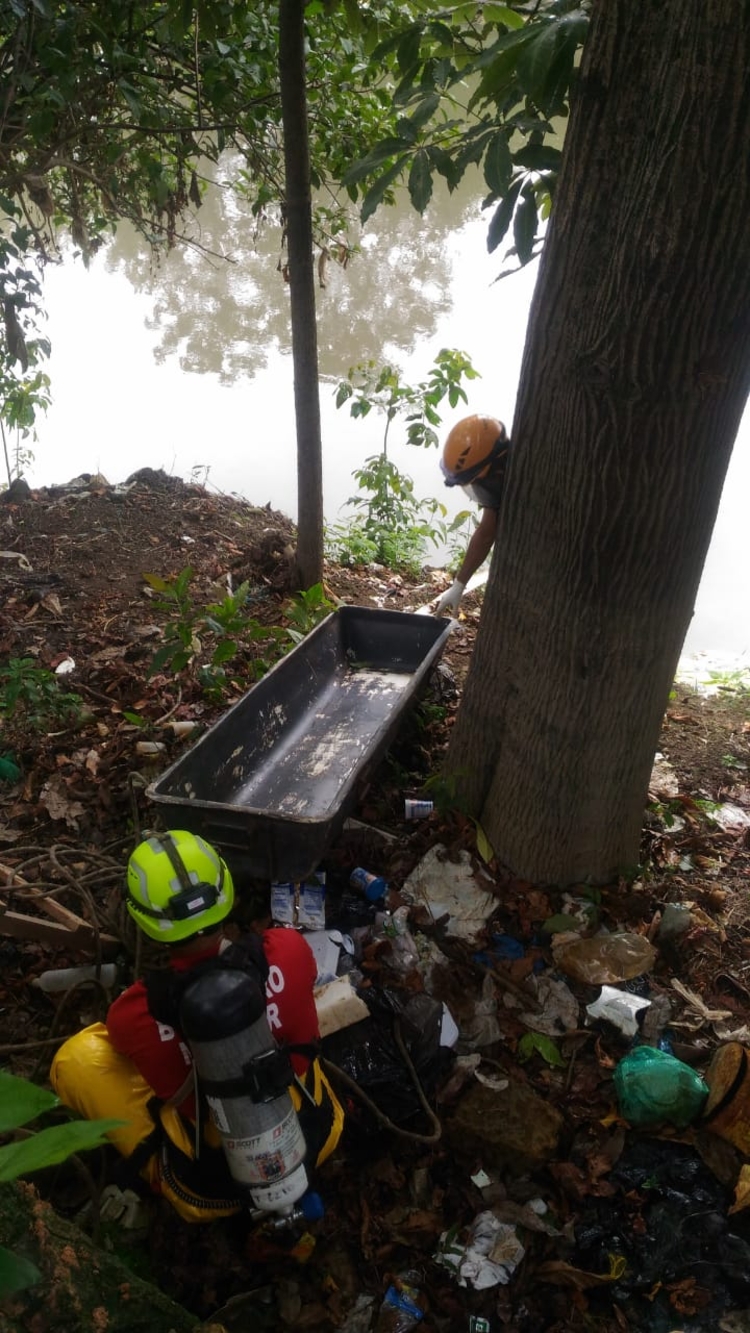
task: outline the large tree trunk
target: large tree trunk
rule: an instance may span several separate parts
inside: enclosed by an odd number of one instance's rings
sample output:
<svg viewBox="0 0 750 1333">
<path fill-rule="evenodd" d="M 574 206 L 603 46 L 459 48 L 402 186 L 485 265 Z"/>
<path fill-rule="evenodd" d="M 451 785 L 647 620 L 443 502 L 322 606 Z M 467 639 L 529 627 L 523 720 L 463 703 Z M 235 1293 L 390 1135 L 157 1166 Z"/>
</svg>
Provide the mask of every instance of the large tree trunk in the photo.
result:
<svg viewBox="0 0 750 1333">
<path fill-rule="evenodd" d="M 27 1181 L 0 1184 L 0 1237 L 5 1246 L 34 1264 L 42 1273 L 39 1282 L 0 1301 L 0 1328 L 5 1333 L 90 1333 L 96 1329 L 112 1333 L 199 1333 L 203 1323 L 146 1281 L 136 1276 L 120 1258 L 99 1248 L 77 1227 L 56 1214 Z"/>
<path fill-rule="evenodd" d="M 513 438 L 515 446 L 476 648 L 449 755 L 448 768 L 462 775 L 469 807 L 477 814 L 500 859 L 520 875 L 543 882 L 607 881 L 636 863 L 651 764 L 679 653 L 690 620 L 728 463 L 750 383 L 750 7 L 731 0 L 597 0 L 567 135 L 562 173 L 530 318 Z"/>
<path fill-rule="evenodd" d="M 279 62 L 284 140 L 287 240 L 288 244 L 297 449 L 298 499 L 298 536 L 297 559 L 302 586 L 307 588 L 323 579 L 323 508 L 321 423 L 320 414 L 309 151 L 304 52 L 304 0 L 279 0 Z"/>
</svg>

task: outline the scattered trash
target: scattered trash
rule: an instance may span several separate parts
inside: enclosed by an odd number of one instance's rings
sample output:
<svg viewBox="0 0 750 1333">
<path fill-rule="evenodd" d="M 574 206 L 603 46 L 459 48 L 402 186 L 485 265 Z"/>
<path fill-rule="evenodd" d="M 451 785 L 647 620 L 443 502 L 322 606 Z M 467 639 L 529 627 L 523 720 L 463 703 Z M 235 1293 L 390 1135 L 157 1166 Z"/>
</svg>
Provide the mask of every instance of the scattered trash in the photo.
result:
<svg viewBox="0 0 750 1333">
<path fill-rule="evenodd" d="M 424 1312 L 417 1303 L 419 1296 L 419 1278 L 416 1273 L 408 1272 L 399 1276 L 387 1290 L 374 1327 L 374 1333 L 407 1333 L 422 1320 Z"/>
<path fill-rule="evenodd" d="M 471 1015 L 460 1017 L 459 1028 L 460 1032 L 459 1047 L 462 1055 L 481 1047 L 491 1045 L 502 1039 L 502 1034 L 497 1015 L 497 997 L 492 975 L 488 972 L 483 981 L 480 997 L 475 1003 Z"/>
<path fill-rule="evenodd" d="M 373 1309 L 376 1299 L 364 1293 L 360 1293 L 345 1319 L 339 1326 L 338 1333 L 369 1333 L 371 1326 Z"/>
<path fill-rule="evenodd" d="M 388 887 L 386 880 L 382 877 L 373 874 L 361 867 L 357 867 L 352 871 L 349 881 L 350 885 L 361 892 L 372 903 L 383 899 L 387 891 Z"/>
<path fill-rule="evenodd" d="M 726 1213 L 727 1191 L 705 1165 L 694 1147 L 664 1139 L 632 1138 L 616 1162 L 608 1178 L 614 1190 L 608 1197 L 588 1197 L 575 1228 L 574 1262 L 590 1272 L 594 1281 L 606 1281 L 617 1309 L 622 1312 L 622 1326 L 644 1333 L 669 1333 L 683 1329 L 692 1333 L 716 1333 L 724 1310 L 750 1308 L 750 1247 Z M 588 1285 L 574 1274 L 566 1285 Z M 545 1281 L 544 1265 L 537 1276 Z"/>
<path fill-rule="evenodd" d="M 147 741 L 140 741 L 136 743 L 135 749 L 138 754 L 152 757 L 162 755 L 166 750 L 166 746 L 163 742 Z"/>
<path fill-rule="evenodd" d="M 404 894 L 425 905 L 435 921 L 447 916 L 446 935 L 470 939 L 479 934 L 497 904 L 497 899 L 493 892 L 494 882 L 480 871 L 474 872 L 469 852 L 461 851 L 458 861 L 443 860 L 447 850 L 439 844 L 429 850 L 404 883 Z"/>
<path fill-rule="evenodd" d="M 679 786 L 677 776 L 672 766 L 661 753 L 656 753 L 648 788 L 648 797 L 650 801 L 661 801 L 675 799 L 679 793 Z"/>
<path fill-rule="evenodd" d="M 470 1285 L 477 1291 L 501 1284 L 507 1284 L 524 1256 L 525 1250 L 518 1237 L 515 1227 L 498 1220 L 493 1211 L 486 1211 L 477 1215 L 464 1242 L 459 1239 L 460 1229 L 452 1228 L 441 1235 L 438 1249 L 434 1257 L 435 1261 L 455 1274 L 459 1285 L 463 1287 Z"/>
<path fill-rule="evenodd" d="M 658 929 L 657 940 L 660 945 L 673 944 L 690 928 L 692 921 L 690 908 L 685 904 L 670 903 L 665 906 Z"/>
<path fill-rule="evenodd" d="M 172 731 L 175 736 L 179 738 L 187 736 L 193 733 L 196 729 L 198 725 L 197 721 L 189 719 L 184 720 L 171 720 L 164 724 L 166 728 Z"/>
<path fill-rule="evenodd" d="M 524 1011 L 518 1014 L 520 1021 L 536 1032 L 556 1037 L 579 1028 L 579 1004 L 564 980 L 545 974 L 530 977 L 525 986 L 537 999 L 540 1011 Z"/>
<path fill-rule="evenodd" d="M 75 985 L 90 980 L 98 980 L 105 989 L 110 989 L 115 985 L 117 978 L 117 967 L 109 962 L 98 967 L 94 965 L 49 970 L 42 972 L 39 976 L 32 979 L 31 984 L 46 993 L 59 993 L 68 991 Z"/>
<path fill-rule="evenodd" d="M 64 675 L 69 674 L 75 670 L 76 665 L 75 661 L 72 657 L 68 656 L 58 663 L 54 672 L 55 675 Z"/>
<path fill-rule="evenodd" d="M 732 1028 L 725 1020 L 737 1018 L 732 1010 L 713 1008 L 709 1006 L 693 991 L 677 978 L 672 978 L 671 983 L 672 987 L 686 1002 L 686 1008 L 679 1017 L 674 1019 L 672 1025 L 677 1028 L 685 1029 L 690 1032 L 696 1032 L 708 1024 L 717 1038 L 722 1041 L 737 1041 L 750 1043 L 750 1026 L 745 1024 Z"/>
<path fill-rule="evenodd" d="M 712 810 L 711 819 L 727 832 L 741 832 L 750 827 L 750 812 L 736 805 L 729 803 L 725 803 Z"/>
<path fill-rule="evenodd" d="M 366 1004 L 352 985 L 349 977 L 345 976 L 315 987 L 314 996 L 321 1038 L 369 1018 L 370 1012 Z"/>
<path fill-rule="evenodd" d="M 311 880 L 303 883 L 285 882 L 272 883 L 270 909 L 273 920 L 280 924 L 289 924 L 316 931 L 325 929 L 325 887 L 326 875 L 324 871 L 317 871 Z"/>
<path fill-rule="evenodd" d="M 636 1035 L 638 1030 L 637 1014 L 650 1006 L 651 1001 L 610 986 L 604 986 L 598 999 L 586 1006 L 586 1013 L 593 1019 L 601 1018 L 611 1023 L 624 1035 L 630 1037 Z"/>
<path fill-rule="evenodd" d="M 409 799 L 405 799 L 404 806 L 405 820 L 419 820 L 428 817 L 434 811 L 434 804 L 431 800 Z"/>
<path fill-rule="evenodd" d="M 593 985 L 610 985 L 636 977 L 651 970 L 656 959 L 656 951 L 644 936 L 626 932 L 596 934 L 590 937 L 571 940 L 560 939 L 559 945 L 553 941 L 553 957 L 558 968 L 575 981 Z"/>
<path fill-rule="evenodd" d="M 304 938 L 310 947 L 315 957 L 318 968 L 316 984 L 320 986 L 332 980 L 337 976 L 339 961 L 345 938 L 339 930 L 318 930 L 305 932 Z"/>
<path fill-rule="evenodd" d="M 614 1083 L 621 1115 L 634 1128 L 651 1127 L 666 1123 L 683 1129 L 695 1120 L 702 1110 L 708 1096 L 708 1086 L 694 1069 L 666 1052 L 648 1046 L 638 1046 L 627 1054 L 617 1065 L 614 1072 Z"/>
</svg>

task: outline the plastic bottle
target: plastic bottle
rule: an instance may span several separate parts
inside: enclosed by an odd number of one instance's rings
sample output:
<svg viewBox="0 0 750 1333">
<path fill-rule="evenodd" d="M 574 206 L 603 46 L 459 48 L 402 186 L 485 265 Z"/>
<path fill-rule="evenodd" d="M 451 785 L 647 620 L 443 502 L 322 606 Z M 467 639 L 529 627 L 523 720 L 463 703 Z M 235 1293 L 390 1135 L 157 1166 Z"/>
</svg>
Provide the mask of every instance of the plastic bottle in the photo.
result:
<svg viewBox="0 0 750 1333">
<path fill-rule="evenodd" d="M 77 984 L 85 981 L 98 979 L 105 988 L 109 989 L 115 984 L 117 977 L 117 969 L 115 964 L 103 964 L 99 969 L 94 965 L 90 965 L 70 968 L 47 970 L 32 980 L 32 984 L 46 993 L 57 993 L 67 991 Z"/>
<path fill-rule="evenodd" d="M 350 875 L 350 885 L 361 892 L 370 902 L 375 902 L 384 898 L 388 889 L 387 881 L 382 877 L 376 876 L 361 867 L 356 867 Z"/>
<path fill-rule="evenodd" d="M 621 1114 L 632 1127 L 641 1128 L 655 1126 L 666 1122 L 678 1128 L 684 1128 L 700 1114 L 708 1095 L 708 1086 L 694 1069 L 666 1052 L 647 1046 L 638 1046 L 629 1052 L 618 1064 L 614 1073 L 614 1083 Z"/>
<path fill-rule="evenodd" d="M 403 906 L 387 917 L 383 924 L 384 934 L 390 939 L 391 947 L 391 962 L 397 970 L 404 973 L 412 971 L 419 959 L 418 951 L 413 937 L 408 927 L 408 906 Z"/>
</svg>

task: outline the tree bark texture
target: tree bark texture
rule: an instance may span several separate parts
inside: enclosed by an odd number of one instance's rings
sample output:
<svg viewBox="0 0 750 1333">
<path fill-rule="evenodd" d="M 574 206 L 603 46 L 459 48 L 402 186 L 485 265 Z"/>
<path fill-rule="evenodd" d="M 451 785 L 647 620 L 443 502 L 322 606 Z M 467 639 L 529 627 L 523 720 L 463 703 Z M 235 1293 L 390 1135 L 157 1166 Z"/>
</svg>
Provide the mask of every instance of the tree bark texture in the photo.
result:
<svg viewBox="0 0 750 1333">
<path fill-rule="evenodd" d="M 117 1333 L 200 1333 L 202 1323 L 152 1285 L 135 1276 L 119 1258 L 98 1248 L 78 1227 L 58 1216 L 29 1183 L 20 1181 L 0 1186 L 0 1238 L 3 1245 L 35 1264 L 42 1274 L 40 1283 L 0 1300 L 0 1328 L 5 1333 Z"/>
<path fill-rule="evenodd" d="M 560 181 L 530 317 L 513 435 L 514 449 L 476 647 L 448 759 L 500 860 L 521 876 L 549 883 L 606 882 L 637 863 L 649 777 L 661 722 L 694 603 L 750 378 L 750 6 L 733 0 L 597 0 L 566 138 Z"/>
<path fill-rule="evenodd" d="M 318 363 L 308 127 L 307 116 L 304 14 L 304 0 L 279 0 L 279 63 L 284 142 L 287 245 L 288 246 L 296 429 L 297 435 L 298 516 L 297 562 L 303 588 L 323 580 L 323 506 L 321 425 L 318 378 Z"/>
</svg>

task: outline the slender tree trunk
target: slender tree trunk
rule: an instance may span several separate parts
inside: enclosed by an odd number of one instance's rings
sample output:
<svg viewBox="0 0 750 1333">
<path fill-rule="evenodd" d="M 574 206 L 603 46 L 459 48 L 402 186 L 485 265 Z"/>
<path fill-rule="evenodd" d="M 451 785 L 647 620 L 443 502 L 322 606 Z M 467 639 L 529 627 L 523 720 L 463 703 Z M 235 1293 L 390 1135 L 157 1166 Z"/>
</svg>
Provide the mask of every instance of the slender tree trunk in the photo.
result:
<svg viewBox="0 0 750 1333">
<path fill-rule="evenodd" d="M 448 767 L 461 775 L 470 808 L 477 814 L 500 859 L 520 875 L 543 882 L 607 881 L 636 864 L 651 765 L 679 654 L 688 627 L 732 448 L 750 385 L 750 8 L 731 0 L 597 0 L 567 135 L 562 173 L 530 318 L 513 436 L 515 447 L 473 662 L 452 740 Z"/>
<path fill-rule="evenodd" d="M 279 63 L 284 139 L 286 214 L 290 283 L 292 341 L 297 447 L 298 504 L 298 537 L 297 560 L 302 588 L 307 588 L 323 579 L 323 507 L 321 421 L 320 415 L 310 173 L 304 43 L 304 0 L 279 0 Z"/>
</svg>

